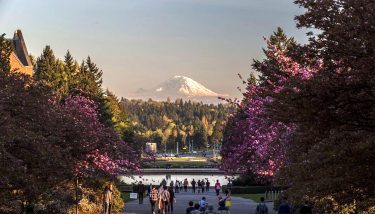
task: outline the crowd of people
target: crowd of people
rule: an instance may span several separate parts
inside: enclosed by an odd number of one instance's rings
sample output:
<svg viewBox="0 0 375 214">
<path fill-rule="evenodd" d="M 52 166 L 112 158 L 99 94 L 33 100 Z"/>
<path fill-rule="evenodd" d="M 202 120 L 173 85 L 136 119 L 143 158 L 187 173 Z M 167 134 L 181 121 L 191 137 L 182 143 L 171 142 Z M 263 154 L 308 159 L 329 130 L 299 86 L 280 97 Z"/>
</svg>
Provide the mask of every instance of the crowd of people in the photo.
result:
<svg viewBox="0 0 375 214">
<path fill-rule="evenodd" d="M 163 180 L 159 186 L 157 186 L 150 184 L 148 189 L 147 194 L 149 198 L 151 206 L 151 213 L 155 214 L 158 213 L 164 214 L 167 213 L 173 213 L 174 207 L 174 203 L 176 203 L 176 198 L 175 193 L 186 192 L 188 191 L 188 185 L 189 183 L 187 179 L 182 180 L 184 181 L 175 180 L 177 181 L 171 181 L 168 187 L 166 180 Z M 214 206 L 207 201 L 206 197 L 203 196 L 200 200 L 195 203 L 193 201 L 189 201 L 188 206 L 186 209 L 186 214 L 212 214 L 216 213 L 214 210 Z M 218 179 L 215 184 L 215 189 L 217 196 L 217 201 L 211 203 L 217 203 L 218 207 L 218 213 L 223 214 L 229 212 L 231 205 L 230 191 L 226 190 L 224 198 L 219 193 L 222 187 Z M 195 181 L 195 178 L 190 182 L 192 189 L 192 193 L 198 193 L 198 194 L 210 191 L 210 183 L 208 179 Z M 139 203 L 142 204 L 143 200 L 144 186 L 141 181 L 138 185 L 138 189 Z"/>
<path fill-rule="evenodd" d="M 155 186 L 151 186 L 151 191 L 150 189 L 149 197 L 151 205 L 151 213 L 155 214 L 156 212 L 164 214 L 167 213 L 173 213 L 174 206 L 173 208 L 173 206 L 176 201 L 175 192 L 174 194 L 173 186 L 168 187 L 164 185 L 160 185 L 159 189 Z"/>
<path fill-rule="evenodd" d="M 199 195 L 199 193 L 209 192 L 210 187 L 210 183 L 208 179 L 206 179 L 206 181 L 202 179 L 202 180 L 195 181 L 195 179 L 194 178 L 191 182 L 192 190 L 193 193 L 196 193 L 196 189 Z M 184 182 L 186 183 L 185 193 L 187 190 L 187 185 L 188 183 L 186 178 Z"/>
<path fill-rule="evenodd" d="M 173 213 L 174 209 L 174 204 L 177 202 L 175 193 L 187 192 L 188 188 L 188 182 L 186 178 L 184 181 L 180 181 L 176 180 L 175 182 L 171 181 L 167 187 L 167 181 L 163 180 L 159 186 L 151 185 L 151 183 L 147 191 L 147 195 L 150 201 L 152 214 L 161 213 L 159 214 Z M 216 201 L 208 201 L 205 195 L 195 202 L 190 200 L 186 209 L 186 214 L 230 214 L 230 209 L 232 206 L 231 192 L 228 188 L 224 191 L 225 195 L 220 194 L 222 187 L 218 179 L 214 186 L 216 197 Z M 104 214 L 111 214 L 112 194 L 112 184 L 105 187 L 103 194 L 103 206 Z M 202 192 L 202 193 L 210 191 L 210 184 L 208 180 L 198 180 L 197 182 L 193 179 L 191 182 L 192 192 L 196 193 L 195 187 L 198 186 L 198 193 Z M 290 214 L 294 213 L 292 207 L 289 205 L 286 197 L 284 197 L 278 209 L 278 214 Z M 255 210 L 255 214 L 267 214 L 269 213 L 267 205 L 264 197 L 260 197 L 260 201 Z M 137 188 L 139 204 L 143 204 L 143 202 L 145 187 L 143 183 L 139 182 Z M 312 214 L 312 209 L 307 201 L 299 211 L 300 214 Z M 214 205 L 218 206 L 217 213 L 214 209 Z"/>
</svg>

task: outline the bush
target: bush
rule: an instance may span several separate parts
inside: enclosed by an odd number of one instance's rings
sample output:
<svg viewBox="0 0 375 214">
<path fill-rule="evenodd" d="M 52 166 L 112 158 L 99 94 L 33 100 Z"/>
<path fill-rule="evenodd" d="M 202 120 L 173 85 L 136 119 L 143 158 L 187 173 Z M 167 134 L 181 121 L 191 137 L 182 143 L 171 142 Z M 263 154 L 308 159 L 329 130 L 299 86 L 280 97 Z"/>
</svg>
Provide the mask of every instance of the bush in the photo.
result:
<svg viewBox="0 0 375 214">
<path fill-rule="evenodd" d="M 74 182 L 69 182 L 65 184 L 54 188 L 47 192 L 43 196 L 43 202 L 36 204 L 36 209 L 37 213 L 43 214 L 56 213 L 63 213 L 74 214 L 76 202 L 75 197 L 75 186 Z M 102 199 L 102 194 L 104 187 L 107 184 L 103 181 L 93 180 L 89 180 L 87 181 L 82 181 L 82 185 L 79 189 L 79 194 L 81 198 L 79 202 L 79 213 L 94 214 L 101 213 L 103 204 Z M 112 209 L 113 213 L 123 213 L 124 202 L 122 200 L 120 191 L 113 184 L 113 205 Z"/>
<path fill-rule="evenodd" d="M 239 177 L 233 180 L 233 185 L 238 186 L 261 186 L 268 185 L 271 183 L 263 183 L 255 179 L 256 177 L 254 175 L 248 174 L 246 175 L 242 175 Z"/>
<path fill-rule="evenodd" d="M 73 183 L 74 182 L 67 182 L 65 183 L 64 183 L 59 186 L 52 188 L 43 194 L 41 197 L 42 200 L 35 204 L 35 208 L 34 211 L 38 213 L 44 214 L 53 213 L 69 213 L 69 209 L 75 205 L 75 187 Z"/>
<path fill-rule="evenodd" d="M 231 193 L 234 194 L 259 194 L 267 192 L 265 191 L 276 190 L 281 190 L 284 188 L 280 187 L 262 186 L 232 186 L 231 189 Z M 222 188 L 222 191 L 225 192 L 225 191 L 227 188 L 228 187 L 224 185 Z"/>
</svg>

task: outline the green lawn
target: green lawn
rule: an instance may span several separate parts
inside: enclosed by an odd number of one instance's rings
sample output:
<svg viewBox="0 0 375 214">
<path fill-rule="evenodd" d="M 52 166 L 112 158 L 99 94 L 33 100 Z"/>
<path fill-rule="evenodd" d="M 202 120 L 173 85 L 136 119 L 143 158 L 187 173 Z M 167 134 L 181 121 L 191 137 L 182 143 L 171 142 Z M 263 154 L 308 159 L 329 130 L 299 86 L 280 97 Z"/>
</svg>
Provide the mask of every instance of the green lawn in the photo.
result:
<svg viewBox="0 0 375 214">
<path fill-rule="evenodd" d="M 207 159 L 203 157 L 168 157 L 166 158 L 159 158 L 156 160 L 172 161 L 207 161 Z"/>
<path fill-rule="evenodd" d="M 176 161 L 157 161 L 149 164 L 149 167 L 152 168 L 154 167 L 159 168 L 163 168 L 167 165 L 170 165 L 171 168 L 182 168 L 199 167 L 205 167 L 203 166 L 212 165 L 207 162 L 200 162 Z"/>
<path fill-rule="evenodd" d="M 260 202 L 260 197 L 264 197 L 264 194 L 233 194 L 233 196 L 240 197 L 248 199 L 250 199 L 256 202 Z"/>
<path fill-rule="evenodd" d="M 201 157 L 170 157 L 166 158 L 159 158 L 154 162 L 150 162 L 143 165 L 144 168 L 163 168 L 167 166 L 165 165 L 170 165 L 171 168 L 187 168 L 194 167 L 199 168 L 209 166 L 215 166 L 216 164 L 215 162 L 209 159 Z"/>
</svg>

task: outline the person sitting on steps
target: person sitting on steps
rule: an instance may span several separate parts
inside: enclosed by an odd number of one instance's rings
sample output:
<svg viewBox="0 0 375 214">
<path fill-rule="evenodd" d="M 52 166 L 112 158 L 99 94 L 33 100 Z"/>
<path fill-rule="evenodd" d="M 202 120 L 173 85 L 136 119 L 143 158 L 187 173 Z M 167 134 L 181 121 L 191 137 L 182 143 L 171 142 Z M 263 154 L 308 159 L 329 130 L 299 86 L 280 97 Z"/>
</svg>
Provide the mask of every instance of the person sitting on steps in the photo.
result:
<svg viewBox="0 0 375 214">
<path fill-rule="evenodd" d="M 203 212 L 206 210 L 208 203 L 206 200 L 206 197 L 202 197 L 202 198 L 199 202 L 200 207 L 200 211 L 204 211 Z"/>
<path fill-rule="evenodd" d="M 186 214 L 190 214 L 190 212 L 194 210 L 194 202 L 193 201 L 189 201 L 188 205 L 190 206 L 187 208 L 186 209 Z"/>
<path fill-rule="evenodd" d="M 204 213 L 205 214 L 216 214 L 216 212 L 214 212 L 214 209 L 212 205 L 209 205 L 208 208 Z"/>
<path fill-rule="evenodd" d="M 196 203 L 194 206 L 194 210 L 189 213 L 192 214 L 201 214 L 200 209 L 199 211 L 200 205 Z"/>
</svg>

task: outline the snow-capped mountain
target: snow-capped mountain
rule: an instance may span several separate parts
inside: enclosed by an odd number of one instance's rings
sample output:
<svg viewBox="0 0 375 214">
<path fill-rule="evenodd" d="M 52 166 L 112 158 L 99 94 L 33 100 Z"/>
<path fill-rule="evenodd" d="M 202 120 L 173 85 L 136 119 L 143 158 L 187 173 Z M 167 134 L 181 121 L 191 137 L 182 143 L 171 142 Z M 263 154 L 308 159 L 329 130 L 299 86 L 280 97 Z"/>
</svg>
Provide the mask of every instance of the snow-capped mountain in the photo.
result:
<svg viewBox="0 0 375 214">
<path fill-rule="evenodd" d="M 216 96 L 214 97 L 220 96 L 219 94 L 214 92 L 211 90 L 206 88 L 206 87 L 192 79 L 184 76 L 174 76 L 174 77 L 164 82 L 153 89 L 154 94 L 173 96 L 185 96 L 189 97 L 204 96 L 210 97 L 211 96 Z"/>
<path fill-rule="evenodd" d="M 180 98 L 187 100 L 197 101 L 199 102 L 201 101 L 205 103 L 217 103 L 221 101 L 217 97 L 223 97 L 227 96 L 215 92 L 207 88 L 201 84 L 194 80 L 188 77 L 182 76 L 175 76 L 149 90 L 145 89 L 139 89 L 136 91 L 135 98 L 146 99 L 150 98 L 156 100 L 165 100 L 169 98 L 173 100 Z"/>
</svg>

